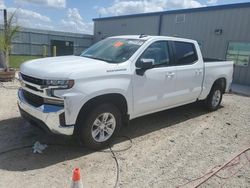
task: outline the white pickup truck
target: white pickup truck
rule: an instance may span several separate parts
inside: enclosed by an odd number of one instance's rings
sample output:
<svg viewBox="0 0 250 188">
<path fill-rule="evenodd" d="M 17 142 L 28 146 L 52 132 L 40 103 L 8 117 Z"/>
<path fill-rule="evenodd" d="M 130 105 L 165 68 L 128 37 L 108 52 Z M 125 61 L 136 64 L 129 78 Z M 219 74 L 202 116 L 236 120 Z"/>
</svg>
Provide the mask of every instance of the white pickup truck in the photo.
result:
<svg viewBox="0 0 250 188">
<path fill-rule="evenodd" d="M 117 134 L 121 126 L 125 124 L 130 120 L 144 115 L 202 100 L 209 110 L 217 110 L 221 102 L 223 93 L 228 91 L 232 80 L 233 68 L 233 62 L 227 61 L 216 61 L 204 62 L 198 43 L 193 40 L 172 37 L 139 35 L 141 36 L 119 36 L 107 38 L 95 44 L 86 50 L 79 56 L 69 56 L 46 58 L 28 61 L 20 66 L 20 77 L 21 87 L 18 92 L 18 103 L 21 114 L 24 118 L 35 124 L 40 126 L 53 133 L 68 135 L 78 135 L 81 140 L 87 147 L 97 149 L 108 145 Z"/>
</svg>

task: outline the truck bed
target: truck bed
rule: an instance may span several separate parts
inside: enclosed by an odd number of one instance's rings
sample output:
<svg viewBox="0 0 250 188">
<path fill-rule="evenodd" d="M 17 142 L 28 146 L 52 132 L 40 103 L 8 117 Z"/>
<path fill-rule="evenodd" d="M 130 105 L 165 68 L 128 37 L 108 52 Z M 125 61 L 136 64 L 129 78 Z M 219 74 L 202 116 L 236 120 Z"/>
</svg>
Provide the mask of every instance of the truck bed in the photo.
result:
<svg viewBox="0 0 250 188">
<path fill-rule="evenodd" d="M 230 83 L 232 82 L 233 68 L 233 61 L 224 61 L 220 60 L 215 61 L 211 61 L 211 58 L 210 61 L 204 62 L 204 72 L 205 70 L 203 85 L 202 95 L 203 97 L 208 95 L 212 85 L 213 85 L 213 82 L 219 78 L 226 78 L 227 81 L 226 86 L 226 92 L 228 91 L 230 87 Z M 206 57 L 205 60 L 207 60 Z"/>
</svg>

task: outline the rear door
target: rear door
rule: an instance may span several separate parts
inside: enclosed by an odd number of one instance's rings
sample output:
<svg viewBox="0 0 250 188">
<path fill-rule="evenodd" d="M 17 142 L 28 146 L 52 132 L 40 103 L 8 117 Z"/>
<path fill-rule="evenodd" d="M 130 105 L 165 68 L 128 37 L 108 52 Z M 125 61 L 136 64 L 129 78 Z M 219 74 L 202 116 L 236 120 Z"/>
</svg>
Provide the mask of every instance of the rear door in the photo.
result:
<svg viewBox="0 0 250 188">
<path fill-rule="evenodd" d="M 175 41 L 171 42 L 174 53 L 175 60 L 174 61 L 174 65 L 176 68 L 176 101 L 180 104 L 187 103 L 195 101 L 198 97 L 200 93 L 202 88 L 203 74 L 203 63 L 202 59 L 199 60 L 196 49 L 194 43 L 185 42 L 179 41 Z"/>
</svg>

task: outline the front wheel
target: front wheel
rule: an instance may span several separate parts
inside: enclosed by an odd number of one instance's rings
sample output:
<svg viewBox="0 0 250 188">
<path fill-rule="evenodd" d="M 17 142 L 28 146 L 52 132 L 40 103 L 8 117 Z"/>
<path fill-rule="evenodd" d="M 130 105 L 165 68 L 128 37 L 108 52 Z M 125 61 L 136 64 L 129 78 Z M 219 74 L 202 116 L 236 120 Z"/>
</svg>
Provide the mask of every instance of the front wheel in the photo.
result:
<svg viewBox="0 0 250 188">
<path fill-rule="evenodd" d="M 205 106 L 206 106 L 208 110 L 213 111 L 217 110 L 218 109 L 221 102 L 222 101 L 223 91 L 222 87 L 221 87 L 218 85 L 214 85 L 211 90 L 206 100 L 205 101 Z"/>
<path fill-rule="evenodd" d="M 93 149 L 100 149 L 108 146 L 112 141 L 119 131 L 121 126 L 121 114 L 119 110 L 115 105 L 111 104 L 101 104 L 91 108 L 93 109 L 89 111 L 89 113 L 84 114 L 88 117 L 80 117 L 79 121 L 77 126 L 80 126 L 80 133 L 79 135 L 81 140 L 86 147 Z"/>
</svg>

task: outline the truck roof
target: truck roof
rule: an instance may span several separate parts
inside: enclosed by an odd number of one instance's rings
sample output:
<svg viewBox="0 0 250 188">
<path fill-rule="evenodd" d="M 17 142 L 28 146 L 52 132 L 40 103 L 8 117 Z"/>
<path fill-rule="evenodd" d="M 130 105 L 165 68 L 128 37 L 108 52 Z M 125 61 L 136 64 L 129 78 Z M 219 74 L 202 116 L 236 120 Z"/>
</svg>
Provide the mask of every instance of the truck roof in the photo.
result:
<svg viewBox="0 0 250 188">
<path fill-rule="evenodd" d="M 178 41 L 189 42 L 193 43 L 197 41 L 194 40 L 185 38 L 176 37 L 168 36 L 161 36 L 145 35 L 122 35 L 118 36 L 113 36 L 108 38 L 117 38 L 132 39 L 148 40 L 151 39 L 158 39 L 173 40 Z"/>
</svg>

